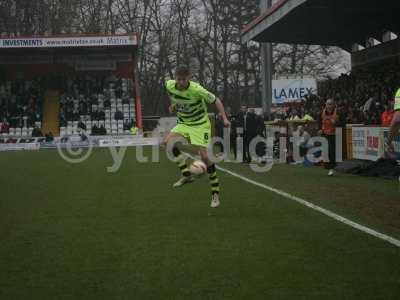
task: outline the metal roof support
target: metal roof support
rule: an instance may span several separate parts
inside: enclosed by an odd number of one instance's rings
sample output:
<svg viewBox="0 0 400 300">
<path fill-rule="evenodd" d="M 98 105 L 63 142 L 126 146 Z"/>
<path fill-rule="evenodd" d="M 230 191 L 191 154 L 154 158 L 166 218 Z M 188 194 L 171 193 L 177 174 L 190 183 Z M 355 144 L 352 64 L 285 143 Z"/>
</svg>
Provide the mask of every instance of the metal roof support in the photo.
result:
<svg viewBox="0 0 400 300">
<path fill-rule="evenodd" d="M 272 82 L 273 60 L 273 51 L 271 43 L 261 43 L 261 50 L 262 70 L 261 68 L 262 76 L 262 107 L 265 115 L 269 118 L 271 114 L 272 98 Z M 272 6 L 272 0 L 260 0 L 260 10 L 263 12 Z"/>
</svg>

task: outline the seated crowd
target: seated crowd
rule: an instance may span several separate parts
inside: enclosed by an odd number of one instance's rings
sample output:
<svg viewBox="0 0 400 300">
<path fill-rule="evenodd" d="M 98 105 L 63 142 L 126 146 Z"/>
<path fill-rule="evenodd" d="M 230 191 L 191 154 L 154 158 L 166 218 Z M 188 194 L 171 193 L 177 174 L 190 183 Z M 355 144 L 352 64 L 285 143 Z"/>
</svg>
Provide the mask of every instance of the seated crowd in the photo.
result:
<svg viewBox="0 0 400 300">
<path fill-rule="evenodd" d="M 366 69 L 353 70 L 351 74 L 342 74 L 339 78 L 323 81 L 319 84 L 318 91 L 318 95 L 312 95 L 308 96 L 299 103 L 294 103 L 287 105 L 285 112 L 278 112 L 273 115 L 273 119 L 284 119 L 302 118 L 306 115 L 312 116 L 315 120 L 319 120 L 321 112 L 327 99 L 333 99 L 335 102 L 339 119 L 339 125 L 353 124 L 376 125 L 388 126 L 393 114 L 394 96 L 395 92 L 399 87 L 400 79 L 399 64 L 382 64 Z"/>
<path fill-rule="evenodd" d="M 18 129 L 21 133 L 32 133 L 33 129 L 41 126 L 42 116 L 43 93 L 44 93 L 43 83 L 41 79 L 34 80 L 20 80 L 0 82 L 0 134 L 15 134 L 15 131 L 11 132 L 9 131 Z"/>
<path fill-rule="evenodd" d="M 79 77 L 65 80 L 64 89 L 65 93 L 61 96 L 60 103 L 60 135 L 74 134 L 83 130 L 89 134 L 96 135 L 117 134 L 126 133 L 131 127 L 127 128 L 127 124 L 134 124 L 135 114 L 135 107 L 133 101 L 131 84 L 130 80 L 119 78 L 111 74 L 111 76 L 100 76 L 96 77 L 92 76 Z"/>
</svg>

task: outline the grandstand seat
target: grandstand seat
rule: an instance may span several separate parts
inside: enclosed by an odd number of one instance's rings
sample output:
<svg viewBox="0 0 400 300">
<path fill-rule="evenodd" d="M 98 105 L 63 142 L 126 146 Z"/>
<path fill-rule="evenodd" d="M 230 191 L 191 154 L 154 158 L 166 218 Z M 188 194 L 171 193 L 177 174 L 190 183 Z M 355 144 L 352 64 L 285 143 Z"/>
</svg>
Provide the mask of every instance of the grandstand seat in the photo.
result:
<svg viewBox="0 0 400 300">
<path fill-rule="evenodd" d="M 16 128 L 15 133 L 16 136 L 19 137 L 20 137 L 22 133 L 22 129 L 20 128 Z"/>
</svg>

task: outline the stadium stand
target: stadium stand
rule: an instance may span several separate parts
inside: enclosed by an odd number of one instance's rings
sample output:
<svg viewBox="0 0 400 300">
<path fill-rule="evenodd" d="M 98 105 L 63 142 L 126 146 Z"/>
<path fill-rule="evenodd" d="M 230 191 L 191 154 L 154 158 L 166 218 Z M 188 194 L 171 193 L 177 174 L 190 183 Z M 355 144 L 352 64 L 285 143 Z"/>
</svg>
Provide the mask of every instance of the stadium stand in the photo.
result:
<svg viewBox="0 0 400 300">
<path fill-rule="evenodd" d="M 136 77 L 137 34 L 114 35 L 38 36 L 30 37 L 0 38 L 0 125 L 1 137 L 19 138 L 46 135 L 58 136 L 78 134 L 85 130 L 87 134 L 116 135 L 129 134 L 128 123 L 142 129 L 142 121 L 139 84 Z"/>
<path fill-rule="evenodd" d="M 32 136 L 32 132 L 35 127 L 40 128 L 42 120 L 43 88 L 43 82 L 40 78 L 35 80 L 23 80 L 7 81 L 0 83 L 0 131 L 2 136 Z"/>
<path fill-rule="evenodd" d="M 321 0 L 316 1 L 304 0 L 279 0 L 273 2 L 273 6 L 268 9 L 244 28 L 242 34 L 242 42 L 253 40 L 260 42 L 338 46 L 351 53 L 353 70 L 350 74 L 342 74 L 339 78 L 327 80 L 319 84 L 318 91 L 318 96 L 313 95 L 305 99 L 299 104 L 289 104 L 285 113 L 281 111 L 272 115 L 272 119 L 290 119 L 301 118 L 308 114 L 318 119 L 323 103 L 330 98 L 335 99 L 341 119 L 339 125 L 352 124 L 378 125 L 388 123 L 387 116 L 390 116 L 391 101 L 397 88 L 399 89 L 400 75 L 398 71 L 400 64 L 400 39 L 398 38 L 400 30 L 400 22 L 393 12 L 398 6 L 398 1 L 390 0 L 378 5 L 376 1 L 342 0 L 335 1 Z"/>
<path fill-rule="evenodd" d="M 61 90 L 61 96 L 53 95 L 45 95 L 46 83 L 45 79 L 6 81 L 0 85 L 0 133 L 2 137 L 12 136 L 23 137 L 42 136 L 42 132 L 62 135 L 73 135 L 85 130 L 87 134 L 100 135 L 116 135 L 129 134 L 129 130 L 135 123 L 135 108 L 132 93 L 132 84 L 129 79 L 119 78 L 113 75 L 95 76 L 87 75 L 83 77 L 66 78 L 62 79 L 63 86 Z M 58 128 L 50 130 L 48 126 L 43 130 L 42 125 L 46 124 L 43 119 L 43 115 L 47 115 L 47 118 L 55 113 L 58 114 L 53 122 Z M 49 108 L 45 100 L 48 96 L 51 100 L 49 104 L 56 104 L 55 98 L 59 98 L 59 106 Z"/>
<path fill-rule="evenodd" d="M 65 80 L 64 92 L 60 98 L 61 107 L 60 110 L 60 136 L 66 135 L 77 134 L 82 130 L 86 130 L 87 134 L 98 135 L 103 135 L 110 134 L 115 135 L 128 134 L 129 130 L 132 126 L 128 128 L 127 124 L 135 124 L 135 110 L 133 98 L 131 93 L 132 89 L 130 80 L 111 75 L 109 76 L 85 76 L 85 78 L 76 77 Z"/>
<path fill-rule="evenodd" d="M 330 98 L 335 100 L 341 117 L 340 121 L 340 125 L 351 124 L 378 125 L 384 123 L 382 117 L 386 107 L 389 111 L 393 104 L 393 97 L 400 81 L 400 73 L 397 71 L 400 67 L 400 63 L 386 63 L 366 68 L 353 70 L 350 74 L 342 74 L 339 78 L 320 81 L 318 89 L 318 95 L 312 95 L 305 98 L 302 102 L 295 104 L 289 104 L 285 114 L 278 113 L 273 115 L 272 119 L 284 119 L 302 118 L 307 114 L 318 120 L 322 108 L 326 100 Z"/>
</svg>

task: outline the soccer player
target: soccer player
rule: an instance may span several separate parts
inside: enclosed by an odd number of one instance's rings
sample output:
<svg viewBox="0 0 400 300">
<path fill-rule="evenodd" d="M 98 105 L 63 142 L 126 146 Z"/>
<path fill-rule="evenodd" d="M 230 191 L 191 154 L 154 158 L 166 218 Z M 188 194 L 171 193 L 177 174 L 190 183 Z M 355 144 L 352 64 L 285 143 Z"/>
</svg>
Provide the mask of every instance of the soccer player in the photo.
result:
<svg viewBox="0 0 400 300">
<path fill-rule="evenodd" d="M 201 159 L 207 166 L 207 174 L 208 172 L 211 188 L 211 207 L 217 207 L 220 203 L 219 196 L 220 190 L 220 186 L 215 164 L 208 159 L 207 150 L 211 136 L 211 126 L 207 111 L 207 105 L 214 103 L 223 119 L 224 126 L 229 128 L 230 124 L 225 113 L 224 107 L 220 99 L 208 91 L 199 84 L 190 80 L 191 76 L 190 69 L 186 66 L 179 66 L 175 73 L 175 80 L 170 80 L 166 82 L 166 89 L 171 101 L 169 109 L 171 113 L 176 112 L 178 119 L 178 123 L 171 131 L 164 140 L 162 144 L 166 145 L 172 140 L 182 138 L 186 139 L 191 146 L 200 154 Z M 172 187 L 179 187 L 194 180 L 193 176 L 189 170 L 184 157 L 178 147 L 175 145 L 172 150 L 174 156 L 177 160 L 182 176 Z"/>
</svg>

